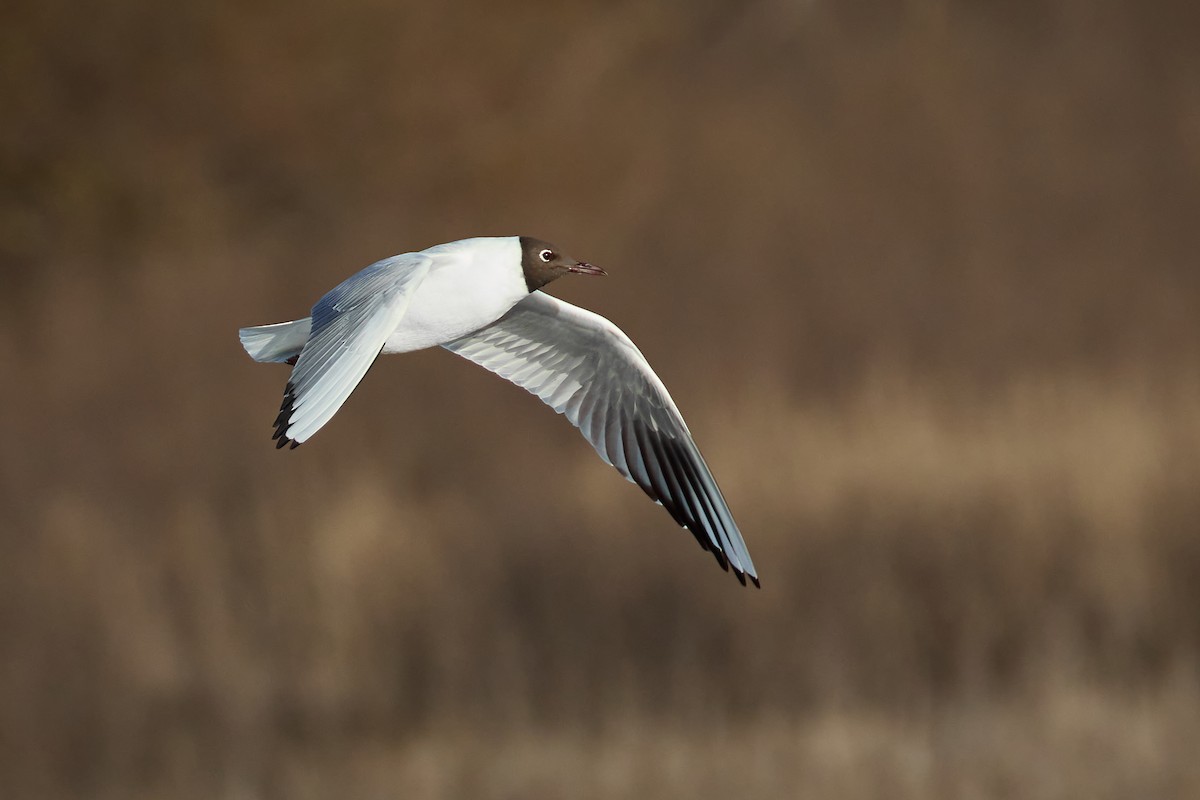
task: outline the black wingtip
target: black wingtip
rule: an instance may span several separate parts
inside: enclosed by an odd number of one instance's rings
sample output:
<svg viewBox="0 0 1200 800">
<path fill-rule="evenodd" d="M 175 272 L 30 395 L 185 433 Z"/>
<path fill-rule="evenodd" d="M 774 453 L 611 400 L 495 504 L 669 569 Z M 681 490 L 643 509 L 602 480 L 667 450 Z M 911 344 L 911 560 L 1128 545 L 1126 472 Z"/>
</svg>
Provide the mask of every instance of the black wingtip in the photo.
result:
<svg viewBox="0 0 1200 800">
<path fill-rule="evenodd" d="M 299 444 L 285 435 L 293 412 L 295 397 L 294 386 L 290 381 L 286 386 L 283 401 L 278 415 L 274 423 L 275 429 L 272 439 L 276 441 L 276 449 L 280 449 L 290 443 L 292 450 Z"/>
<path fill-rule="evenodd" d="M 747 586 L 747 580 L 757 589 L 761 589 L 761 584 L 759 579 L 754 575 L 741 571 L 735 567 L 734 570 L 735 574 L 742 586 Z"/>
</svg>

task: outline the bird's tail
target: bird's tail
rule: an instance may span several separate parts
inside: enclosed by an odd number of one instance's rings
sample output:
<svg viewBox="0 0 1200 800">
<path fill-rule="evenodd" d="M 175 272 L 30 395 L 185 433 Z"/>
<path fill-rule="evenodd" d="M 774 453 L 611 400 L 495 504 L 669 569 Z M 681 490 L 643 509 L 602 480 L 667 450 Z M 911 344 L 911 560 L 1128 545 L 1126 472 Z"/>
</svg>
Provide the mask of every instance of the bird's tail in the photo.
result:
<svg viewBox="0 0 1200 800">
<path fill-rule="evenodd" d="M 311 329 L 311 317 L 289 322 L 239 329 L 239 335 L 242 345 L 251 358 L 259 362 L 293 363 L 304 347 Z"/>
</svg>

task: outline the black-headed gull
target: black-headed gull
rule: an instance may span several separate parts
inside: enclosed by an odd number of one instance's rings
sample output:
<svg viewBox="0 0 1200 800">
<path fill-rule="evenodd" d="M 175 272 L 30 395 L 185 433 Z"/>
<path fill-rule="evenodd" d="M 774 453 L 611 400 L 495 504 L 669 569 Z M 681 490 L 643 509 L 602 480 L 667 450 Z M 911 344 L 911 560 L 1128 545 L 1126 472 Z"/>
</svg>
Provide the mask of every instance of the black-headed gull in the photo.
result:
<svg viewBox="0 0 1200 800">
<path fill-rule="evenodd" d="M 740 581 L 760 584 L 747 548 L 716 483 L 670 395 L 639 350 L 621 330 L 601 316 L 538 291 L 563 274 L 606 275 L 599 267 L 569 258 L 551 244 L 533 238 L 512 236 L 465 239 L 381 260 L 344 281 L 317 302 L 309 318 L 239 330 L 242 345 L 255 361 L 294 364 L 275 426 L 276 447 L 300 445 L 324 426 L 344 403 L 378 355 L 442 346 L 531 392 L 578 428 L 603 459 L 662 506 L 727 570 L 730 566 Z"/>
</svg>

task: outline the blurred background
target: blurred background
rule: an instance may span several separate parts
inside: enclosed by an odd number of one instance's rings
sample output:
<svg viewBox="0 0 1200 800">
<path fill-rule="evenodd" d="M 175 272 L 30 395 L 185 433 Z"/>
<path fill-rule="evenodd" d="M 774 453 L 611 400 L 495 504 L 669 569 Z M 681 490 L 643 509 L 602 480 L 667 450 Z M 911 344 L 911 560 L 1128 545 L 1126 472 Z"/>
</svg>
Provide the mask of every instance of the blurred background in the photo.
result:
<svg viewBox="0 0 1200 800">
<path fill-rule="evenodd" d="M 1200 795 L 1200 338 L 1200 47 L 1200 5 L 1127 0 L 396 3 L 380 0 L 292 3 L 10 0 L 0 15 L 0 371 L 0 796 L 7 798 L 779 798 L 1168 798 Z M 253 364 L 238 346 L 237 327 L 297 318 L 339 280 L 380 257 L 467 236 L 517 233 L 542 237 L 608 269 L 611 278 L 556 282 L 553 293 L 609 316 L 636 340 L 672 391 L 723 487 L 761 572 L 762 591 L 744 589 L 535 398 L 440 349 L 382 360 L 327 429 L 299 451 L 277 452 L 269 440 L 287 368 Z"/>
</svg>

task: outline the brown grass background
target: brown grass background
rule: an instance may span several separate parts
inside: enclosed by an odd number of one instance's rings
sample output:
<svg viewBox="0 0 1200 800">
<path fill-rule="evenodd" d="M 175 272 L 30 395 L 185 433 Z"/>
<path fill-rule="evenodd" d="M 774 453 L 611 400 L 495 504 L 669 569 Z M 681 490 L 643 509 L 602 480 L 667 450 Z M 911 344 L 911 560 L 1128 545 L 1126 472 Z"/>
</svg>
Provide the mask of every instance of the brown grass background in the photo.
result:
<svg viewBox="0 0 1200 800">
<path fill-rule="evenodd" d="M 1200 796 L 1200 269 L 1200 11 L 1188 0 L 967 0 L 545 3 L 205 2 L 13 0 L 0 11 L 0 442 L 0 797 L 11 798 L 1178 798 Z M 382 360 L 330 426 L 301 450 L 277 453 L 268 439 L 286 371 L 249 362 L 235 328 L 297 317 L 342 277 L 385 255 L 475 234 L 537 234 L 609 269 L 611 278 L 556 283 L 553 293 L 608 315 L 638 341 L 683 408 L 739 520 L 764 581 L 760 592 L 743 589 L 534 398 L 439 350 Z"/>
</svg>

